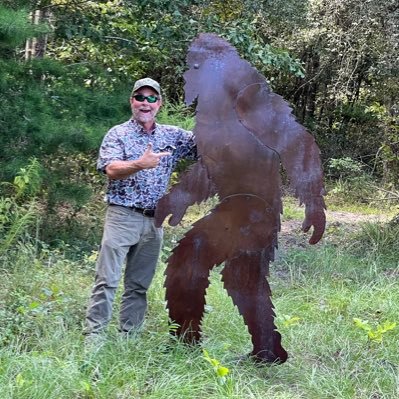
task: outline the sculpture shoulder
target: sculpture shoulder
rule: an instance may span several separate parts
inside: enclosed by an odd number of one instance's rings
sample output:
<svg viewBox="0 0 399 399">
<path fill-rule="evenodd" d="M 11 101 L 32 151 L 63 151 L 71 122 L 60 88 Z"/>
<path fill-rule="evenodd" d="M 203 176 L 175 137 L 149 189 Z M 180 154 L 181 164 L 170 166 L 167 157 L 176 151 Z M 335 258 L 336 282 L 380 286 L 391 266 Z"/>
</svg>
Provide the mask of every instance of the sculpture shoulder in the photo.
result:
<svg viewBox="0 0 399 399">
<path fill-rule="evenodd" d="M 258 82 L 244 87 L 238 94 L 236 100 L 236 112 L 241 122 L 245 125 L 255 124 L 259 122 L 268 124 L 276 121 L 276 118 L 287 117 L 292 117 L 292 109 L 282 97 L 271 91 L 266 82 Z"/>
<path fill-rule="evenodd" d="M 239 121 L 250 133 L 254 135 L 264 144 L 276 150 L 282 146 L 287 147 L 288 143 L 295 139 L 301 140 L 308 134 L 305 128 L 299 124 L 293 114 L 290 105 L 279 95 L 271 91 L 266 82 L 259 82 L 247 86 L 240 91 L 237 96 L 235 109 Z"/>
</svg>

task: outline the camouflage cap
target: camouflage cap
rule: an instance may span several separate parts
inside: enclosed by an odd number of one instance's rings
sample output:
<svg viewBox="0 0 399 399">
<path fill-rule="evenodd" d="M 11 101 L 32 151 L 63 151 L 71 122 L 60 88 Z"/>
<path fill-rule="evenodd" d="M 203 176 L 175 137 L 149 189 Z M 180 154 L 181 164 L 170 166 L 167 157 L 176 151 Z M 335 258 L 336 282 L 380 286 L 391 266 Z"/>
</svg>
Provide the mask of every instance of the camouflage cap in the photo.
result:
<svg viewBox="0 0 399 399">
<path fill-rule="evenodd" d="M 158 94 L 161 94 L 161 90 L 160 86 L 158 82 L 150 78 L 142 78 L 144 79 L 140 79 L 135 82 L 132 92 L 132 95 L 138 90 L 143 87 L 150 87 L 155 90 Z"/>
</svg>

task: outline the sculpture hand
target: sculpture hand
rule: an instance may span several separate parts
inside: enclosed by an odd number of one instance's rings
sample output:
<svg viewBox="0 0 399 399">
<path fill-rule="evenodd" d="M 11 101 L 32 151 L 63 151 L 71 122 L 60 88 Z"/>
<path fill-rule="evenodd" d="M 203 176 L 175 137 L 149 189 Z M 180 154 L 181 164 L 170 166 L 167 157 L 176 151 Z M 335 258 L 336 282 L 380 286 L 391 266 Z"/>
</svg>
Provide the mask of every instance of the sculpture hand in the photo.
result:
<svg viewBox="0 0 399 399">
<path fill-rule="evenodd" d="M 317 206 L 312 205 L 306 206 L 305 213 L 305 219 L 302 225 L 302 231 L 307 232 L 313 225 L 313 232 L 311 237 L 308 242 L 313 245 L 320 241 L 322 237 L 325 230 L 326 218 L 324 208 L 323 206 Z"/>
<path fill-rule="evenodd" d="M 183 205 L 183 201 L 180 200 L 184 197 L 184 192 L 179 197 L 180 201 L 177 201 L 171 197 L 170 192 L 163 197 L 159 200 L 155 214 L 155 226 L 160 227 L 167 216 L 167 215 L 171 214 L 172 215 L 169 220 L 169 224 L 172 226 L 176 226 L 180 222 L 183 217 L 188 206 Z"/>
<path fill-rule="evenodd" d="M 157 205 L 157 209 L 155 215 L 155 222 L 156 226 L 160 226 L 169 213 L 172 215 L 169 220 L 169 225 L 174 226 L 180 222 L 189 206 L 195 203 L 199 203 L 216 193 L 215 189 L 209 180 L 207 170 L 200 160 L 187 171 L 182 176 L 179 183 L 171 187 L 170 192 L 160 199 Z"/>
</svg>

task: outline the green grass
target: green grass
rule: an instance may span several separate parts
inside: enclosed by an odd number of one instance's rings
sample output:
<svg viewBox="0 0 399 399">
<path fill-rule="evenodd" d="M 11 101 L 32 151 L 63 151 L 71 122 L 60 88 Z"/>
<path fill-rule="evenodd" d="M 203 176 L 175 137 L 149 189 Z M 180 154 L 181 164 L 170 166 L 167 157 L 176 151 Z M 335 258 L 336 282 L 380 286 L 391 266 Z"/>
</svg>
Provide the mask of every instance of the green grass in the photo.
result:
<svg viewBox="0 0 399 399">
<path fill-rule="evenodd" d="M 293 197 L 286 197 L 286 198 L 283 205 L 283 211 L 282 220 L 289 220 L 302 219 L 303 221 L 304 215 L 304 207 L 299 205 L 299 203 L 297 199 Z"/>
<path fill-rule="evenodd" d="M 172 340 L 168 332 L 167 316 L 164 306 L 163 272 L 165 265 L 161 262 L 149 294 L 148 318 L 141 334 L 129 340 L 120 338 L 116 331 L 118 293 L 114 319 L 109 328 L 104 346 L 97 350 L 85 351 L 81 333 L 85 309 L 93 280 L 94 259 L 88 255 L 79 262 L 70 261 L 60 252 L 49 252 L 34 260 L 34 250 L 27 244 L 3 260 L 0 285 L 0 390 L 2 399 L 115 398 L 179 398 L 183 399 L 228 398 L 246 399 L 265 398 L 399 398 L 399 326 L 382 334 L 381 342 L 369 339 L 366 331 L 355 325 L 353 319 L 358 318 L 375 330 L 386 322 L 398 322 L 399 307 L 398 252 L 393 239 L 396 233 L 368 226 L 356 234 L 341 238 L 344 246 L 324 240 L 323 244 L 309 248 L 289 248 L 284 250 L 271 268 L 270 280 L 277 317 L 276 321 L 290 358 L 283 366 L 258 367 L 250 361 L 237 362 L 237 358 L 251 350 L 250 338 L 245 325 L 223 288 L 218 270 L 211 272 L 212 282 L 207 292 L 207 309 L 203 323 L 204 338 L 201 347 L 189 348 Z M 203 349 L 230 371 L 223 382 L 210 364 L 204 357 Z M 170 249 L 185 230 L 184 226 L 174 229 L 167 229 L 165 247 Z"/>
</svg>

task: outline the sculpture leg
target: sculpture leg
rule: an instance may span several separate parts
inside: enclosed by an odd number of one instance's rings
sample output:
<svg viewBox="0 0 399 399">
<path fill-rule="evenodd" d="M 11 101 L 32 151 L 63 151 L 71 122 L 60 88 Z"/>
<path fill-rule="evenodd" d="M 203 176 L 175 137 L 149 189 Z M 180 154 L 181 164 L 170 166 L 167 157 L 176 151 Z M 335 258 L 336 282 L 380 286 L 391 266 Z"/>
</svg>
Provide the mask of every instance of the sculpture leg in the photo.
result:
<svg viewBox="0 0 399 399">
<path fill-rule="evenodd" d="M 244 251 L 259 251 L 273 241 L 273 228 L 265 229 L 265 226 L 273 226 L 271 217 L 272 213 L 264 200 L 253 195 L 235 195 L 226 198 L 209 214 L 194 224 L 192 229 L 182 238 L 170 257 L 166 271 L 166 299 L 168 303 L 170 318 L 181 326 L 176 330 L 176 335 L 182 335 L 186 341 L 198 341 L 200 337 L 200 325 L 205 303 L 205 291 L 209 283 L 209 269 L 227 259 L 233 259 L 240 253 Z"/>
<path fill-rule="evenodd" d="M 182 240 L 169 260 L 168 266 L 165 273 L 166 277 L 165 284 L 167 305 L 171 321 L 178 324 L 178 328 L 171 332 L 180 337 L 187 343 L 195 343 L 199 341 L 201 330 L 200 326 L 205 304 L 205 297 L 206 289 L 209 284 L 209 274 L 210 270 L 215 264 L 213 259 L 207 259 L 206 253 L 207 253 L 206 243 L 196 244 L 197 234 L 193 234 Z"/>
<path fill-rule="evenodd" d="M 285 362 L 288 356 L 286 352 L 281 345 L 281 335 L 276 329 L 274 322 L 275 315 L 273 305 L 270 298 L 271 292 L 267 279 L 270 256 L 270 250 L 264 250 L 259 252 L 245 253 L 232 260 L 227 262 L 222 272 L 224 285 L 229 294 L 232 298 L 240 313 L 243 317 L 252 338 L 253 350 L 251 353 L 255 360 L 262 361 L 269 363 L 281 363 Z"/>
<path fill-rule="evenodd" d="M 187 342 L 199 341 L 200 337 L 200 325 L 205 303 L 205 291 L 209 284 L 209 271 L 215 265 L 221 264 L 225 259 L 232 259 L 243 251 L 259 251 L 273 241 L 273 229 L 264 226 L 272 226 L 271 212 L 264 200 L 252 195 L 236 195 L 224 199 L 211 213 L 194 224 L 192 229 L 183 237 L 169 259 L 166 271 L 166 298 L 171 320 L 179 324 L 176 334 L 183 337 Z"/>
</svg>

